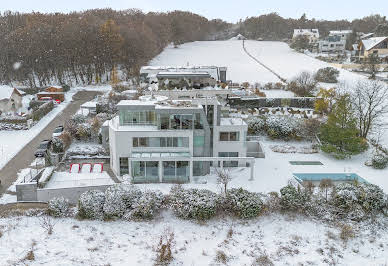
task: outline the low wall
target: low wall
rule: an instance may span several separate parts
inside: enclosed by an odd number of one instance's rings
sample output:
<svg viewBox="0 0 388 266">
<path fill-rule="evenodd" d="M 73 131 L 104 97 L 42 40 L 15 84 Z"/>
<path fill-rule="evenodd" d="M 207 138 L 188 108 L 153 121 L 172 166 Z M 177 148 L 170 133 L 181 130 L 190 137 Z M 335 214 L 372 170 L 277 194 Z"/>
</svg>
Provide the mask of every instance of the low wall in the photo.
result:
<svg viewBox="0 0 388 266">
<path fill-rule="evenodd" d="M 17 201 L 27 201 L 25 202 L 32 201 L 37 201 L 37 183 L 24 183 L 22 184 L 18 184 L 16 185 Z"/>
<path fill-rule="evenodd" d="M 300 108 L 304 108 L 315 109 L 315 103 L 318 98 L 312 97 L 305 97 L 283 98 L 256 98 L 234 97 L 229 97 L 227 100 L 229 105 L 233 108 L 238 108 L 242 109 L 247 108 L 282 107 Z"/>
<path fill-rule="evenodd" d="M 47 202 L 52 199 L 56 197 L 63 197 L 67 199 L 68 199 L 71 204 L 77 204 L 79 198 L 81 194 L 89 190 L 99 190 L 104 192 L 110 185 L 105 185 L 101 186 L 90 186 L 82 187 L 60 188 L 49 188 L 37 189 L 37 201 L 43 202 Z"/>
</svg>

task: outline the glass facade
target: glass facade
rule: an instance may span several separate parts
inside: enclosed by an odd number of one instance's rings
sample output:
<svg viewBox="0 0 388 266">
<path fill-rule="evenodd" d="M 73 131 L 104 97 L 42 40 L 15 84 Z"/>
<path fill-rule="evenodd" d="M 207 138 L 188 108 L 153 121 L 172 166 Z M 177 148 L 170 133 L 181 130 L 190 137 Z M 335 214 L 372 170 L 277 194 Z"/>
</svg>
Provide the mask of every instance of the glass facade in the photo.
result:
<svg viewBox="0 0 388 266">
<path fill-rule="evenodd" d="M 194 136 L 193 142 L 193 146 L 196 147 L 203 147 L 205 144 L 205 136 Z"/>
<path fill-rule="evenodd" d="M 159 172 L 158 168 L 159 164 L 158 161 L 133 161 L 131 167 L 132 165 L 132 173 L 133 181 L 136 182 L 159 182 Z"/>
<path fill-rule="evenodd" d="M 160 129 L 164 129 L 185 130 L 199 129 L 203 129 L 203 123 L 201 119 L 201 117 L 199 113 L 195 113 L 197 114 L 172 114 L 174 115 L 166 114 L 161 114 L 159 117 L 160 125 Z"/>
<path fill-rule="evenodd" d="M 190 173 L 189 162 L 187 161 L 164 161 L 163 164 L 163 182 L 174 182 L 181 183 L 188 182 L 189 180 Z"/>
<path fill-rule="evenodd" d="M 219 152 L 219 157 L 238 157 L 238 152 Z M 238 167 L 238 161 L 223 161 L 223 166 L 226 167 Z M 220 168 L 220 165 L 219 166 Z"/>
<path fill-rule="evenodd" d="M 137 111 L 125 110 L 121 110 L 119 116 L 120 124 L 121 126 L 130 125 L 156 125 L 156 118 L 155 111 Z"/>
<path fill-rule="evenodd" d="M 184 147 L 188 148 L 189 146 L 189 138 L 187 137 L 137 137 L 133 138 L 132 143 L 133 147 Z"/>
</svg>

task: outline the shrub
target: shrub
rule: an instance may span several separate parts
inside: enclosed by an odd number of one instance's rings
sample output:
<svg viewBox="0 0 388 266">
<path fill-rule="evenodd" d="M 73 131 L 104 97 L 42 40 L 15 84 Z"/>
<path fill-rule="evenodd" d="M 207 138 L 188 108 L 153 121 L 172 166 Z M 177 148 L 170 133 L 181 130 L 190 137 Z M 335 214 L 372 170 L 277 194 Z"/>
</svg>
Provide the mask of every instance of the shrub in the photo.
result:
<svg viewBox="0 0 388 266">
<path fill-rule="evenodd" d="M 305 205 L 309 198 L 309 195 L 304 191 L 291 185 L 286 185 L 288 186 L 284 187 L 280 190 L 281 196 L 280 204 L 282 208 L 282 209 L 287 210 L 300 211 L 304 209 Z"/>
<path fill-rule="evenodd" d="M 121 218 L 127 210 L 131 208 L 134 201 L 141 196 L 141 191 L 133 185 L 125 184 L 117 184 L 109 187 L 105 192 L 105 200 L 103 208 L 105 216 L 105 218 L 109 219 L 116 218 Z"/>
<path fill-rule="evenodd" d="M 90 190 L 92 191 L 87 191 L 81 194 L 81 195 L 78 202 L 78 216 L 82 218 L 89 219 L 102 219 L 104 215 L 103 216 L 103 212 L 105 197 L 104 193 L 98 190 Z"/>
<path fill-rule="evenodd" d="M 385 169 L 387 167 L 388 163 L 388 156 L 380 152 L 379 153 L 375 153 L 372 158 L 372 167 L 376 169 Z"/>
<path fill-rule="evenodd" d="M 314 96 L 314 90 L 315 92 L 317 82 L 315 80 L 312 75 L 308 72 L 302 72 L 299 76 L 295 77 L 287 86 L 287 90 L 294 92 L 297 96 L 304 97 Z"/>
<path fill-rule="evenodd" d="M 355 237 L 355 234 L 353 228 L 349 225 L 344 224 L 344 225 L 341 226 L 340 238 L 345 242 L 346 242 L 350 239 Z"/>
<path fill-rule="evenodd" d="M 75 135 L 76 139 L 79 140 L 86 141 L 90 140 L 92 134 L 91 125 L 87 123 L 83 123 L 83 124 L 78 125 Z"/>
<path fill-rule="evenodd" d="M 253 117 L 247 121 L 248 127 L 248 131 L 250 134 L 257 135 L 261 134 L 265 132 L 265 119 L 262 117 Z"/>
<path fill-rule="evenodd" d="M 71 121 L 78 125 L 86 122 L 87 119 L 86 116 L 85 116 L 81 114 L 76 114 L 72 116 L 70 120 Z"/>
<path fill-rule="evenodd" d="M 237 189 L 229 189 L 226 197 L 226 201 L 228 209 L 232 211 L 234 215 L 235 215 L 241 218 L 247 219 L 256 217 L 260 214 L 263 209 L 263 203 L 258 193 L 250 192 L 241 188 Z"/>
<path fill-rule="evenodd" d="M 53 138 L 52 141 L 52 149 L 54 153 L 60 153 L 64 152 L 64 144 L 62 139 L 60 138 Z"/>
<path fill-rule="evenodd" d="M 336 83 L 338 82 L 339 72 L 338 70 L 332 67 L 325 67 L 327 68 L 322 68 L 317 71 L 314 77 L 317 82 L 332 83 Z"/>
<path fill-rule="evenodd" d="M 39 106 L 39 108 L 32 113 L 32 117 L 33 121 L 39 121 L 41 119 L 53 109 L 54 107 L 53 101 L 49 101 L 51 102 L 44 103 L 43 105 Z"/>
<path fill-rule="evenodd" d="M 155 191 L 147 191 L 142 193 L 139 197 L 135 198 L 131 205 L 131 210 L 124 215 L 124 219 L 128 220 L 135 219 L 149 219 L 153 218 L 155 214 L 159 211 L 162 205 L 164 197 L 162 193 L 158 191 L 154 192 Z"/>
<path fill-rule="evenodd" d="M 72 139 L 70 133 L 68 131 L 64 131 L 60 136 L 59 139 L 61 139 L 63 144 L 63 148 L 66 149 L 70 146 Z"/>
<path fill-rule="evenodd" d="M 271 138 L 276 139 L 287 139 L 299 136 L 299 132 L 301 125 L 300 121 L 297 119 L 292 117 L 286 116 L 269 116 L 266 121 L 267 133 Z"/>
<path fill-rule="evenodd" d="M 58 197 L 51 199 L 48 203 L 48 211 L 49 215 L 56 217 L 64 217 L 68 216 L 70 207 L 69 201 L 63 197 Z"/>
<path fill-rule="evenodd" d="M 186 219 L 191 219 L 204 220 L 209 219 L 216 215 L 217 205 L 218 199 L 216 194 L 208 190 L 191 189 L 185 190 L 178 186 L 179 187 L 174 187 L 171 191 L 169 200 L 170 202 L 170 206 L 173 210 L 175 214 L 179 217 Z"/>
</svg>

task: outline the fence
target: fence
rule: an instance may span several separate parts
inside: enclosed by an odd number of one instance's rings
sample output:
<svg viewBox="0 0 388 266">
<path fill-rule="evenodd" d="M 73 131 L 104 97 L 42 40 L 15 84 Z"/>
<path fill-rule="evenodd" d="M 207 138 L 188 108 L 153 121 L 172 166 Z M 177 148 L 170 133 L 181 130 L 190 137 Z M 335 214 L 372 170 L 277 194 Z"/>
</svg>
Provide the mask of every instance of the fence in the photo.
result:
<svg viewBox="0 0 388 266">
<path fill-rule="evenodd" d="M 316 101 L 320 98 L 312 97 L 304 97 L 282 98 L 270 98 L 248 97 L 228 97 L 227 101 L 231 108 L 238 108 L 242 109 L 247 108 L 280 107 L 303 108 L 314 109 Z"/>
</svg>

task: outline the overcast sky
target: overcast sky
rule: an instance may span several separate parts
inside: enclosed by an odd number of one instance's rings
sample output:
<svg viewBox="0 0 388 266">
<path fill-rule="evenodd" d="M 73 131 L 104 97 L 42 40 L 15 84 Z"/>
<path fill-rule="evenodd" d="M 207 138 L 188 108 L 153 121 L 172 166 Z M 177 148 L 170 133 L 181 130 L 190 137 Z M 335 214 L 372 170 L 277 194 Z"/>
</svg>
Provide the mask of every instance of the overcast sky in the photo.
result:
<svg viewBox="0 0 388 266">
<path fill-rule="evenodd" d="M 43 12 L 66 12 L 83 10 L 88 9 L 109 7 L 117 10 L 121 9 L 138 8 L 146 12 L 151 11 L 159 11 L 186 10 L 203 15 L 208 18 L 220 18 L 231 22 L 235 22 L 248 16 L 255 16 L 272 12 L 276 12 L 285 17 L 299 18 L 305 12 L 308 18 L 327 19 L 349 19 L 360 18 L 372 14 L 388 15 L 388 0 L 375 0 L 368 3 L 361 0 L 264 0 L 174 0 L 62 0 L 58 1 L 52 0 L 0 0 L 0 11 L 10 10 L 24 12 L 36 11 Z"/>
</svg>

